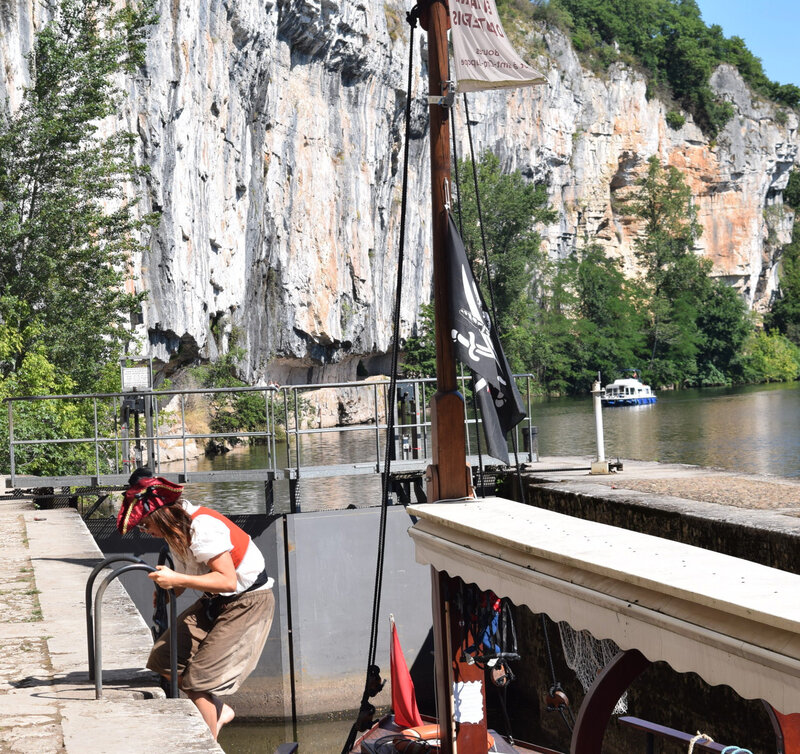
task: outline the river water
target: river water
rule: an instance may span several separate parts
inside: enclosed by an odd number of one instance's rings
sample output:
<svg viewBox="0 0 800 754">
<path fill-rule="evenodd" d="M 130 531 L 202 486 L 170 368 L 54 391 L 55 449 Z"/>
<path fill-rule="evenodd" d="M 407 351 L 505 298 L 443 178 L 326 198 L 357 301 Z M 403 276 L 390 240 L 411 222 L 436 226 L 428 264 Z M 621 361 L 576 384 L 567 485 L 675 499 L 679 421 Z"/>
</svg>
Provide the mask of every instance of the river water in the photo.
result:
<svg viewBox="0 0 800 754">
<path fill-rule="evenodd" d="M 796 384 L 670 391 L 661 391 L 655 405 L 603 409 L 606 457 L 690 464 L 747 472 L 793 477 L 800 475 L 800 386 Z M 535 422 L 539 427 L 540 455 L 593 455 L 596 451 L 594 421 L 590 399 L 562 399 L 536 404 L 533 411 Z"/>
<path fill-rule="evenodd" d="M 606 458 L 683 463 L 753 473 L 791 477 L 800 476 L 800 384 L 769 385 L 659 392 L 657 404 L 603 409 Z M 539 456 L 596 456 L 597 451 L 594 416 L 591 397 L 539 400 L 532 404 L 532 421 L 538 428 Z M 383 437 L 376 448 L 376 430 L 368 427 L 360 431 L 302 436 L 301 464 L 311 466 L 374 461 L 383 451 Z M 301 509 L 312 510 L 379 505 L 381 480 L 375 476 L 355 476 L 330 479 L 300 480 L 299 501 Z M 257 483 L 232 482 L 187 485 L 186 495 L 196 502 L 211 505 L 227 513 L 260 513 L 265 511 L 264 485 Z M 198 470 L 260 468 L 268 465 L 265 446 L 259 446 L 199 460 L 194 467 Z M 275 511 L 289 511 L 288 482 L 275 482 Z M 278 447 L 278 459 L 286 459 L 286 445 Z"/>
</svg>

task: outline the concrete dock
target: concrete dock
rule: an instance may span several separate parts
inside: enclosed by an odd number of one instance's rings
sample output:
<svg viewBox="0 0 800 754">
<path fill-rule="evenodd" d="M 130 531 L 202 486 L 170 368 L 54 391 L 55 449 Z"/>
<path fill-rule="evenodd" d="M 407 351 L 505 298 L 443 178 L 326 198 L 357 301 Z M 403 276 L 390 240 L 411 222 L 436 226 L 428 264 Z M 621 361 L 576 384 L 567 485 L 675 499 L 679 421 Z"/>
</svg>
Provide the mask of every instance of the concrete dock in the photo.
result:
<svg viewBox="0 0 800 754">
<path fill-rule="evenodd" d="M 187 699 L 167 699 L 149 671 L 143 670 L 152 639 L 150 631 L 121 586 L 114 581 L 105 593 L 103 616 L 103 696 L 97 701 L 94 682 L 89 680 L 84 591 L 92 567 L 104 558 L 76 511 L 69 509 L 37 511 L 30 502 L 0 497 L 0 549 L 3 565 L 0 577 L 0 703 L 3 717 L 0 727 L 0 752 L 11 754 L 150 754 L 155 751 L 190 753 L 221 752 L 193 704 Z"/>
</svg>

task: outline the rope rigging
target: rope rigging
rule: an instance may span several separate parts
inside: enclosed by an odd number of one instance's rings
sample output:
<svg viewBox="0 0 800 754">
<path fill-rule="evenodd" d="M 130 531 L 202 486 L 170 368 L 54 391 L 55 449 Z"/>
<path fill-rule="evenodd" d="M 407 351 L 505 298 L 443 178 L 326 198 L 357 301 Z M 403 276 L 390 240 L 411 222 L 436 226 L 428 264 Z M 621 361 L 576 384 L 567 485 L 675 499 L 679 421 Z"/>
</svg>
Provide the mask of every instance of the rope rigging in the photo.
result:
<svg viewBox="0 0 800 754">
<path fill-rule="evenodd" d="M 574 729 L 575 720 L 571 710 L 569 700 L 560 683 L 557 678 L 548 631 L 547 621 L 547 617 L 543 612 L 541 616 L 542 628 L 551 676 L 552 683 L 546 698 L 546 702 L 548 711 L 558 711 L 565 724 L 570 731 Z"/>
<path fill-rule="evenodd" d="M 489 296 L 490 314 L 493 326 L 499 336 L 503 335 L 498 324 L 498 320 L 493 287 L 491 270 L 480 196 L 480 192 L 472 131 L 472 122 L 470 118 L 467 95 L 465 91 L 463 98 L 472 172 L 473 185 L 475 193 L 477 218 L 481 236 L 482 254 L 483 262 L 486 274 L 486 285 Z M 458 204 L 459 233 L 463 236 L 461 199 L 456 142 L 456 124 L 453 116 L 452 121 L 453 147 L 453 154 L 456 167 L 454 171 Z M 512 432 L 512 443 L 518 488 L 519 500 L 524 501 L 524 490 L 522 485 L 521 466 L 516 432 Z M 484 488 L 483 474 L 484 474 L 482 455 L 480 451 L 480 433 L 477 431 L 479 455 L 479 469 L 482 492 Z M 473 388 L 473 402 L 476 418 L 478 414 L 477 403 L 475 399 L 475 388 L 476 378 L 475 373 L 471 371 Z"/>
<path fill-rule="evenodd" d="M 456 135 L 455 109 L 453 111 L 451 121 L 452 151 L 454 168 L 453 172 L 455 181 L 457 205 L 458 209 L 457 213 L 459 232 L 463 239 L 463 214 L 462 210 L 459 172 L 458 149 Z M 472 386 L 472 398 L 473 412 L 476 419 L 476 439 L 478 454 L 478 474 L 481 497 L 485 497 L 484 465 L 481 440 L 477 425 L 477 419 L 479 412 L 476 394 L 476 376 L 474 371 L 470 370 Z M 463 364 L 462 366 L 462 377 L 463 375 Z"/>
<path fill-rule="evenodd" d="M 400 333 L 400 311 L 404 257 L 409 153 L 409 140 L 413 70 L 414 31 L 419 17 L 419 9 L 416 5 L 405 17 L 411 29 L 410 35 L 407 90 L 405 113 L 405 135 L 398 258 L 395 299 L 393 317 L 393 341 L 387 413 L 387 438 L 382 479 L 381 507 L 374 593 L 366 679 L 358 716 L 352 727 L 341 754 L 347 754 L 352 747 L 358 732 L 367 730 L 371 726 L 375 708 L 368 700 L 380 692 L 384 683 L 380 677 L 380 669 L 375 663 L 381 598 L 391 469 L 392 440 L 394 433 L 394 415 Z"/>
</svg>

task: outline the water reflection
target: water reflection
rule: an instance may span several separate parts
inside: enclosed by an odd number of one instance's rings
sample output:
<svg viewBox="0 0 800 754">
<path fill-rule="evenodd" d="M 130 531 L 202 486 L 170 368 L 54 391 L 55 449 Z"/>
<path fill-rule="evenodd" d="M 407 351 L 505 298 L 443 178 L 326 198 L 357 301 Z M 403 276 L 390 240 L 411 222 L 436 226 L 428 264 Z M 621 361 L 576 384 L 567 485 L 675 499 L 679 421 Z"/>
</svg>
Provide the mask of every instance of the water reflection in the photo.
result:
<svg viewBox="0 0 800 754">
<path fill-rule="evenodd" d="M 766 473 L 789 477 L 800 476 L 800 386 L 781 385 L 660 392 L 655 405 L 603 409 L 606 457 L 693 464 L 752 473 Z M 533 423 L 538 426 L 540 456 L 593 456 L 597 452 L 592 402 L 588 397 L 537 401 L 533 406 Z M 303 465 L 317 466 L 350 463 L 374 463 L 385 451 L 383 434 L 368 426 L 355 431 L 301 436 L 300 453 Z M 300 509 L 313 510 L 379 504 L 381 479 L 374 475 L 319 479 L 302 479 L 299 488 Z M 260 483 L 187 484 L 187 497 L 231 513 L 255 513 L 265 511 L 265 491 Z M 260 468 L 270 465 L 265 445 L 198 460 L 196 470 Z M 288 510 L 288 481 L 275 483 L 276 511 Z M 286 444 L 278 446 L 278 467 L 289 465 Z M 288 449 L 294 463 L 294 445 Z M 472 452 L 477 452 L 472 434 Z"/>
</svg>

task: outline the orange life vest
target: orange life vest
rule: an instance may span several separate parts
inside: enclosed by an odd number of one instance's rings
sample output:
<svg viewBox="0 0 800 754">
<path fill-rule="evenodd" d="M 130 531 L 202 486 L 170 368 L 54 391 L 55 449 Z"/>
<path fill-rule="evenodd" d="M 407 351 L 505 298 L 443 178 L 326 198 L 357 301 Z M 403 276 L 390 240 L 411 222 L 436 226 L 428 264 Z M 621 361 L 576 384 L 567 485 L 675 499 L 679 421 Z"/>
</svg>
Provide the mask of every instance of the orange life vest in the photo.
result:
<svg viewBox="0 0 800 754">
<path fill-rule="evenodd" d="M 200 515 L 208 515 L 220 521 L 228 528 L 233 548 L 231 555 L 234 566 L 237 570 L 241 563 L 249 546 L 250 538 L 248 534 L 226 517 L 215 510 L 200 506 L 191 516 L 193 520 Z"/>
<path fill-rule="evenodd" d="M 434 723 L 405 729 L 401 732 L 409 741 L 414 739 L 431 742 L 431 745 L 438 746 L 440 736 L 439 725 Z M 493 750 L 495 743 L 493 736 L 487 732 L 487 745 L 489 750 Z"/>
</svg>

